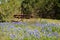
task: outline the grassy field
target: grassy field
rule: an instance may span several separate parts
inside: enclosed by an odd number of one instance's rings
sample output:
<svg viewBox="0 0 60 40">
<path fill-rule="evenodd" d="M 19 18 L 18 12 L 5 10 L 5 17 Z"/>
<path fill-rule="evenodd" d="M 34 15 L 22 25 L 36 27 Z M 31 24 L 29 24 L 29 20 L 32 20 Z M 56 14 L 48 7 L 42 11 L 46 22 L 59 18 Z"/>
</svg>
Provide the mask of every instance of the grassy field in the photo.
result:
<svg viewBox="0 0 60 40">
<path fill-rule="evenodd" d="M 17 22 L 8 22 L 0 23 L 0 40 L 60 40 L 60 20 L 46 19 L 41 19 L 37 18 L 39 19 L 23 19 L 23 21 Z"/>
</svg>

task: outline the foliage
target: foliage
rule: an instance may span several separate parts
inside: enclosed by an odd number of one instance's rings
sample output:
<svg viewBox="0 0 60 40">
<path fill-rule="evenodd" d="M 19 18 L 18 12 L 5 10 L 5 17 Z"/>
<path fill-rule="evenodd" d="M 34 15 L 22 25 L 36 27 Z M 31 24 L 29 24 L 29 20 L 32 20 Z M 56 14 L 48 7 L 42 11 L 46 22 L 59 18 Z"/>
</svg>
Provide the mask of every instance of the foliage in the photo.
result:
<svg viewBox="0 0 60 40">
<path fill-rule="evenodd" d="M 2 11 L 0 11 L 4 16 L 5 14 L 5 18 L 3 15 L 4 19 L 2 20 L 9 21 L 11 19 L 13 19 L 13 15 L 16 14 L 20 14 L 21 10 L 20 12 L 20 5 L 22 0 L 7 0 L 7 2 L 4 1 L 6 0 L 2 0 L 0 6 L 0 10 Z"/>
<path fill-rule="evenodd" d="M 1 19 L 2 21 L 2 19 L 6 21 L 8 21 L 12 19 L 13 19 L 13 15 L 17 14 L 21 14 L 32 15 L 36 18 L 37 17 L 47 18 L 51 18 L 60 19 L 60 15 L 59 17 L 60 13 L 60 0 L 0 0 L 0 13 L 5 16 L 0 17 Z"/>
<path fill-rule="evenodd" d="M 43 18 L 58 18 L 59 19 L 60 17 L 59 16 L 60 14 L 59 14 L 60 12 L 58 12 L 60 10 L 60 7 L 58 5 L 60 5 L 59 0 L 30 0 L 28 1 L 28 0 L 25 0 L 22 2 L 21 7 L 22 8 L 21 11 L 22 11 L 22 13 L 26 14 L 29 13 L 29 14 L 32 14 L 38 16 L 38 17 L 43 17 Z M 23 6 L 22 5 L 23 5 Z M 27 12 L 28 11 L 28 12 Z M 59 17 L 59 18 L 58 17 Z"/>
</svg>

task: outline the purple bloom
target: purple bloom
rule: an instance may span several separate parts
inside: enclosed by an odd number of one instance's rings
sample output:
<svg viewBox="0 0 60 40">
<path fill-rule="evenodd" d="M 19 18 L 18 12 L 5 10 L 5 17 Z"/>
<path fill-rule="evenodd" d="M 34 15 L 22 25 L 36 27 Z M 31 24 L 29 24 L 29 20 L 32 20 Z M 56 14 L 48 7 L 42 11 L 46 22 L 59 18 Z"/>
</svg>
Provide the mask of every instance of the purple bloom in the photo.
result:
<svg viewBox="0 0 60 40">
<path fill-rule="evenodd" d="M 52 37 L 54 35 L 50 33 L 46 35 L 49 37 Z"/>
<path fill-rule="evenodd" d="M 13 22 L 13 24 L 22 24 L 22 22 Z"/>
<path fill-rule="evenodd" d="M 35 33 L 31 30 L 26 31 L 31 35 L 33 35 Z"/>
<path fill-rule="evenodd" d="M 15 39 L 16 35 L 14 34 L 10 34 L 10 37 L 11 39 Z"/>
<path fill-rule="evenodd" d="M 40 32 L 38 30 L 34 30 L 34 36 L 38 38 L 40 38 Z"/>
<path fill-rule="evenodd" d="M 17 31 L 20 31 L 24 29 L 21 28 L 19 27 L 14 29 Z"/>
<path fill-rule="evenodd" d="M 14 25 L 10 25 L 9 28 L 15 28 L 15 26 Z"/>
<path fill-rule="evenodd" d="M 55 36 L 56 36 L 60 35 L 56 32 L 51 33 Z"/>
</svg>

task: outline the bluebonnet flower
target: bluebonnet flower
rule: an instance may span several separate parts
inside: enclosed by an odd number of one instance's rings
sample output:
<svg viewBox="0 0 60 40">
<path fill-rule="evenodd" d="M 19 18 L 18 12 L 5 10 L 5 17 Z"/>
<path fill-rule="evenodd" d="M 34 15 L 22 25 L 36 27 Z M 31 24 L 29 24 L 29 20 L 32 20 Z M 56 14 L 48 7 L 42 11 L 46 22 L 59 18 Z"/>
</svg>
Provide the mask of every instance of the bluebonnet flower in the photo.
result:
<svg viewBox="0 0 60 40">
<path fill-rule="evenodd" d="M 35 34 L 34 33 L 33 30 L 28 30 L 27 32 L 31 35 Z"/>
<path fill-rule="evenodd" d="M 22 28 L 20 27 L 18 27 L 17 30 L 22 30 Z"/>
<path fill-rule="evenodd" d="M 10 25 L 9 28 L 15 28 L 15 26 L 14 25 Z"/>
<path fill-rule="evenodd" d="M 13 22 L 13 24 L 22 24 L 22 22 Z"/>
<path fill-rule="evenodd" d="M 4 23 L 0 23 L 0 26 L 4 28 L 6 25 Z"/>
<path fill-rule="evenodd" d="M 15 26 L 14 25 L 10 25 L 6 28 L 9 33 L 12 30 L 13 31 L 15 29 Z M 13 29 L 13 30 L 12 29 Z"/>
<path fill-rule="evenodd" d="M 60 25 L 58 24 L 56 24 L 56 27 L 60 27 Z"/>
<path fill-rule="evenodd" d="M 56 24 L 52 23 L 49 25 L 52 27 L 56 27 Z"/>
<path fill-rule="evenodd" d="M 56 32 L 53 32 L 51 33 L 55 36 L 56 36 L 60 35 Z"/>
<path fill-rule="evenodd" d="M 52 32 L 52 28 L 48 27 L 48 31 L 51 32 Z"/>
<path fill-rule="evenodd" d="M 14 31 L 18 31 L 16 32 L 21 31 L 23 30 L 23 29 L 19 27 L 15 28 Z"/>
<path fill-rule="evenodd" d="M 11 39 L 15 39 L 16 35 L 14 34 L 10 34 L 10 37 Z"/>
<path fill-rule="evenodd" d="M 38 38 L 40 38 L 40 32 L 38 30 L 34 30 L 34 36 Z"/>
<path fill-rule="evenodd" d="M 27 25 L 27 23 L 25 22 L 21 23 L 24 25 Z"/>
<path fill-rule="evenodd" d="M 43 29 L 40 31 L 44 33 L 46 31 Z"/>
<path fill-rule="evenodd" d="M 52 37 L 54 35 L 50 33 L 46 35 L 48 36 L 46 37 Z"/>
<path fill-rule="evenodd" d="M 36 23 L 35 26 L 41 27 L 41 24 L 40 23 Z"/>
</svg>

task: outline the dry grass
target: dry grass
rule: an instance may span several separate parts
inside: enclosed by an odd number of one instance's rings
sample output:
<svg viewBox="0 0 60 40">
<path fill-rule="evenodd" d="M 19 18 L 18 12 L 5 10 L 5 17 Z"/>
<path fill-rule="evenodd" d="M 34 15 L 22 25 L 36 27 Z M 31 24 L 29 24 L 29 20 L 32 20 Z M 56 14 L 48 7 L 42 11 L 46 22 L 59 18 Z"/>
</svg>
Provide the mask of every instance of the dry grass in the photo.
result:
<svg viewBox="0 0 60 40">
<path fill-rule="evenodd" d="M 51 19 L 47 19 L 39 18 L 32 18 L 28 19 L 12 19 L 15 21 L 21 22 L 19 21 L 26 22 L 30 22 L 31 23 L 36 22 L 47 21 L 49 23 L 60 23 L 60 20 Z"/>
</svg>

